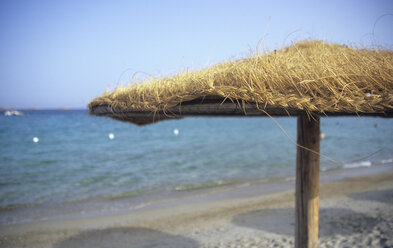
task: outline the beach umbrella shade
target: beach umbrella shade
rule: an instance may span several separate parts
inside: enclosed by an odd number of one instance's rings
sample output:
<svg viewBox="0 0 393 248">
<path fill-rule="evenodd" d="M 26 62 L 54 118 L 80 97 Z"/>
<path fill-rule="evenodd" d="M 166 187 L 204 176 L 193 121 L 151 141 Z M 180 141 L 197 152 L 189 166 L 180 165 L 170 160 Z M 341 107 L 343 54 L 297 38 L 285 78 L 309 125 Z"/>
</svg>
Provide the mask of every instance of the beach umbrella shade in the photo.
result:
<svg viewBox="0 0 393 248">
<path fill-rule="evenodd" d="M 320 137 L 320 116 L 366 116 L 393 117 L 393 51 L 384 49 L 361 49 L 317 41 L 306 41 L 296 43 L 281 50 L 252 55 L 250 57 L 226 62 L 196 71 L 188 71 L 164 78 L 150 78 L 141 82 L 135 79 L 131 86 L 118 87 L 112 92 L 106 92 L 101 96 L 92 100 L 88 106 L 92 115 L 105 116 L 139 125 L 143 125 L 167 119 L 176 119 L 188 116 L 297 116 L 296 200 L 295 241 L 296 247 L 317 247 L 318 235 Z"/>
</svg>

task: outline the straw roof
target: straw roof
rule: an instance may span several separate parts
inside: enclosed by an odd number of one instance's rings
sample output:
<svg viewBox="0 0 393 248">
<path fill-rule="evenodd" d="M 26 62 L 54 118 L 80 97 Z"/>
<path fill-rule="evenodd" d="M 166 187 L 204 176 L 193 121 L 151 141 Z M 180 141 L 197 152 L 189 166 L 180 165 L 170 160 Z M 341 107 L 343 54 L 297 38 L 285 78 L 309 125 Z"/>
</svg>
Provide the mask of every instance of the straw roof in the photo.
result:
<svg viewBox="0 0 393 248">
<path fill-rule="evenodd" d="M 151 116 L 157 115 L 174 117 L 190 102 L 194 104 L 200 103 L 200 99 L 209 99 L 215 103 L 232 103 L 238 106 L 236 113 L 242 110 L 246 113 L 246 108 L 259 111 L 263 114 L 281 110 L 276 113 L 295 114 L 299 111 L 322 114 L 373 114 L 391 115 L 393 107 L 393 51 L 381 49 L 358 49 L 345 46 L 318 41 L 305 41 L 296 43 L 289 47 L 261 55 L 257 54 L 247 58 L 222 63 L 197 71 L 188 71 L 166 78 L 151 78 L 141 82 L 133 82 L 132 86 L 116 88 L 113 92 L 106 92 L 101 96 L 91 101 L 89 105 L 90 113 L 100 115 L 107 115 L 115 118 L 143 124 L 153 121 Z M 146 117 L 147 113 L 151 113 L 150 117 Z M 220 110 L 214 109 L 218 114 Z"/>
</svg>

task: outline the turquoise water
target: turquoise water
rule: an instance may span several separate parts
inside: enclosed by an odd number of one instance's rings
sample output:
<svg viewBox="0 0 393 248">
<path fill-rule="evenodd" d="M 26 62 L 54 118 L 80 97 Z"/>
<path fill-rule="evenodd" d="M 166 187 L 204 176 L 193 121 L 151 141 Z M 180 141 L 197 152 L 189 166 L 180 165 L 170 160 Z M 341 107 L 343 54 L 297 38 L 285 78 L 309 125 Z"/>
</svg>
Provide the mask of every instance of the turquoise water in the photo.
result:
<svg viewBox="0 0 393 248">
<path fill-rule="evenodd" d="M 167 121 L 142 127 L 101 117 L 89 116 L 87 111 L 67 111 L 49 110 L 47 111 L 24 111 L 24 116 L 5 116 L 0 111 L 0 209 L 7 210 L 23 206 L 51 205 L 93 199 L 114 199 L 144 194 L 148 192 L 166 192 L 193 189 L 272 178 L 294 177 L 296 147 L 270 118 L 187 118 L 180 120 Z M 336 164 L 324 159 L 320 161 L 323 170 L 338 167 L 372 166 L 393 161 L 393 120 L 380 118 L 339 117 L 341 118 L 322 118 L 321 130 L 327 136 L 321 143 L 321 152 L 333 159 L 344 163 Z M 276 118 L 290 136 L 296 140 L 296 118 Z M 361 161 L 355 161 L 376 151 L 380 152 Z M 179 131 L 178 135 L 173 134 L 175 129 Z M 113 139 L 108 138 L 110 133 L 114 135 Z M 39 142 L 33 142 L 34 137 L 38 138 Z"/>
</svg>

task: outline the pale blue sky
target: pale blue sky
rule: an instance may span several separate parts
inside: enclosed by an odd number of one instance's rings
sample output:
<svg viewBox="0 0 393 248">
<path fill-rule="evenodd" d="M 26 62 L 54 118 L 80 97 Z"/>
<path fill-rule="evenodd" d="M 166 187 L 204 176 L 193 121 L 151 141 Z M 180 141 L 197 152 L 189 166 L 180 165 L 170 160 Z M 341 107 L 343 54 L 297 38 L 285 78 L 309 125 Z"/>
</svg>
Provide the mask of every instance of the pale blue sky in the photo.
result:
<svg viewBox="0 0 393 248">
<path fill-rule="evenodd" d="M 250 49 L 255 50 L 264 33 L 264 48 L 271 50 L 289 44 L 293 41 L 312 38 L 344 44 L 352 43 L 369 46 L 373 41 L 377 44 L 391 47 L 393 43 L 393 15 L 386 15 L 377 20 L 383 14 L 393 14 L 393 1 L 213 1 L 115 1 L 80 1 L 38 1 L 0 0 L 0 106 L 54 108 L 62 106 L 77 108 L 85 108 L 90 99 L 100 95 L 107 88 L 113 88 L 121 82 L 126 82 L 136 72 L 140 71 L 155 75 L 169 75 L 185 69 L 198 69 L 210 64 L 247 55 Z M 371 35 L 375 23 L 374 36 Z"/>
</svg>

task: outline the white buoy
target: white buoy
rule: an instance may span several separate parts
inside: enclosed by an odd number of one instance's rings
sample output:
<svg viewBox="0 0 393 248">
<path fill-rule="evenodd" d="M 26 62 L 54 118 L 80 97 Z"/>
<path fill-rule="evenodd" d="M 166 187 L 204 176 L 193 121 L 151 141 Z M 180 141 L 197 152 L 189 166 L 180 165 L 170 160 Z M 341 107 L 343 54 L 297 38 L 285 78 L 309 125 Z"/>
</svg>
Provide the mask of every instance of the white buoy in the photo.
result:
<svg viewBox="0 0 393 248">
<path fill-rule="evenodd" d="M 34 143 L 38 143 L 39 142 L 39 138 L 38 137 L 34 137 L 33 140 Z"/>
<path fill-rule="evenodd" d="M 320 138 L 321 140 L 325 139 L 325 135 L 322 131 L 320 134 Z"/>
<path fill-rule="evenodd" d="M 179 133 L 179 130 L 178 129 L 174 129 L 173 132 L 176 137 Z"/>
<path fill-rule="evenodd" d="M 108 136 L 110 140 L 111 138 L 111 140 L 115 138 L 113 137 L 115 137 L 113 133 L 109 133 Z"/>
</svg>

